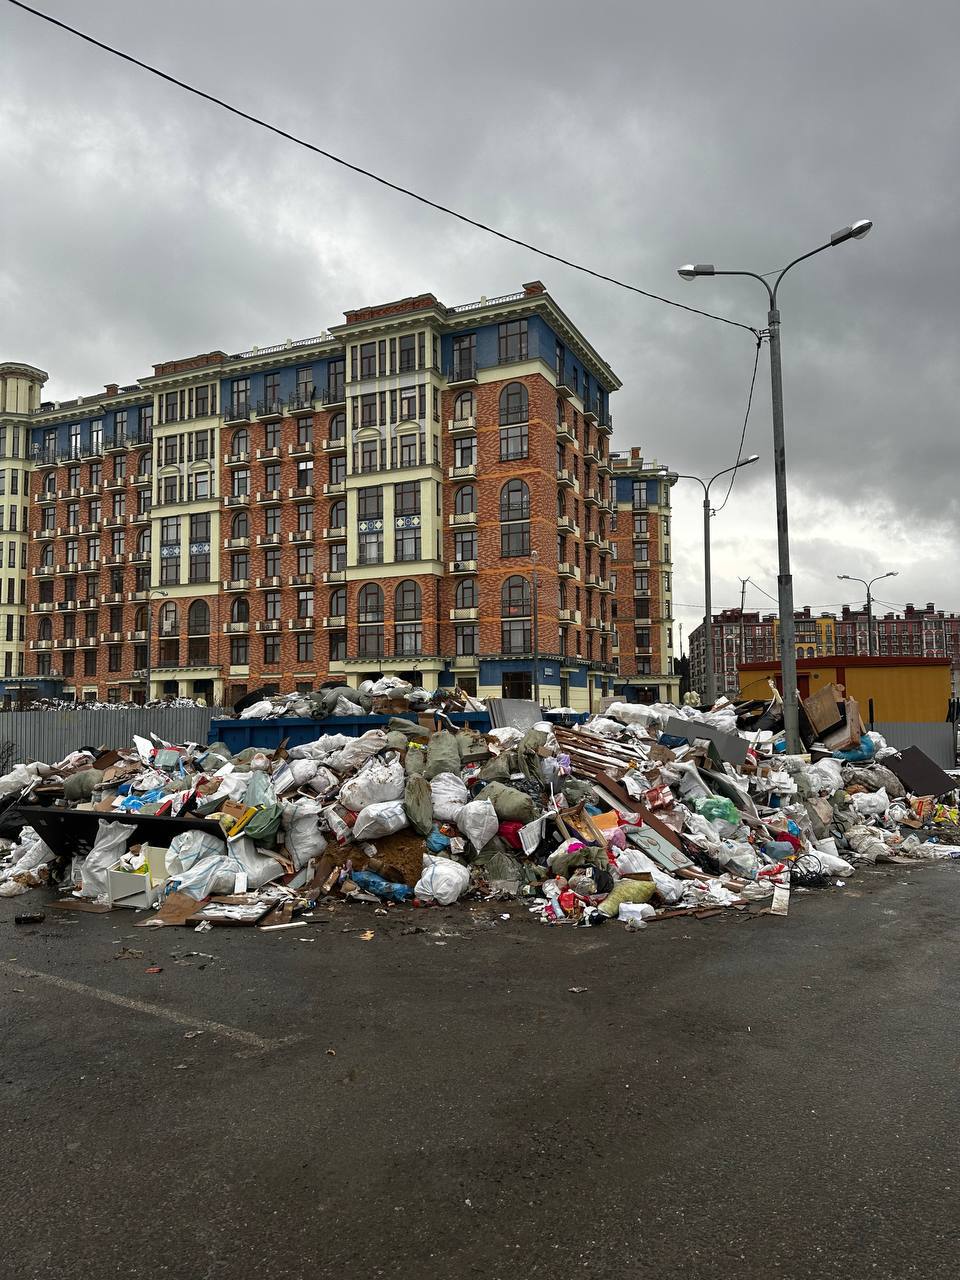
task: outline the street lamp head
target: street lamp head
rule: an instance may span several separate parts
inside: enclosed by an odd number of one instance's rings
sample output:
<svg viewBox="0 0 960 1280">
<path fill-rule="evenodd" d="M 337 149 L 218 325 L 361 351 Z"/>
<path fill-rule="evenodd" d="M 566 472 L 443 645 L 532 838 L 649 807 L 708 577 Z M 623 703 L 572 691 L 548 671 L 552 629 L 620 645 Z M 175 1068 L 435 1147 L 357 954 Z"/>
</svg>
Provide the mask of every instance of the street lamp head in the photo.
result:
<svg viewBox="0 0 960 1280">
<path fill-rule="evenodd" d="M 872 220 L 862 219 L 842 228 L 831 235 L 830 241 L 832 246 L 836 246 L 850 239 L 861 239 L 867 235 L 873 226 Z"/>
<path fill-rule="evenodd" d="M 753 454 L 744 459 L 741 465 L 746 465 L 754 463 L 759 460 L 759 454 Z"/>
<path fill-rule="evenodd" d="M 852 580 L 849 575 L 841 574 L 837 575 L 838 580 Z"/>
<path fill-rule="evenodd" d="M 711 276 L 715 274 L 715 268 L 713 264 L 685 264 L 678 269 L 678 274 L 685 282 L 691 282 L 698 276 Z"/>
<path fill-rule="evenodd" d="M 884 575 L 884 577 L 892 577 L 899 576 L 899 571 L 891 571 Z"/>
</svg>

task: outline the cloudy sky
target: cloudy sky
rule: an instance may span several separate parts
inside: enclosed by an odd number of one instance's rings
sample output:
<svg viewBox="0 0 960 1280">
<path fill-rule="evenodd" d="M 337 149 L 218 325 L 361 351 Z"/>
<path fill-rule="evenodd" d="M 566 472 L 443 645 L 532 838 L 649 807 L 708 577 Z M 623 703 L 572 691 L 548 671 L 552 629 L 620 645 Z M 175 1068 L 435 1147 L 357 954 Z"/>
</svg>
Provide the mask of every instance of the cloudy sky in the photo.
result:
<svg viewBox="0 0 960 1280">
<path fill-rule="evenodd" d="M 781 291 L 793 567 L 797 602 L 832 608 L 859 598 L 836 574 L 900 573 L 877 591 L 883 600 L 957 607 L 957 286 L 960 9 L 948 0 L 837 0 L 574 4 L 566 0 L 330 4 L 228 0 L 36 0 L 37 6 L 295 133 L 488 223 L 640 286 L 763 327 L 766 308 L 760 284 L 747 280 L 678 281 L 675 267 L 690 260 L 766 272 L 820 243 L 846 222 L 869 216 L 875 231 L 798 267 Z M 0 358 L 26 359 L 50 371 L 49 397 L 64 398 L 144 375 L 156 361 L 215 348 L 234 350 L 317 333 L 354 307 L 430 289 L 448 305 L 509 291 L 539 277 L 620 374 L 614 447 L 643 446 L 646 456 L 706 476 L 734 461 L 754 352 L 750 334 L 653 303 L 529 254 L 408 201 L 88 46 L 0 0 Z M 776 558 L 768 370 L 764 348 L 746 449 L 760 454 L 714 522 L 714 606 L 739 603 L 739 577 L 749 576 L 748 605 L 774 608 Z M 675 492 L 676 613 L 687 636 L 703 606 L 699 487 L 682 481 Z"/>
</svg>

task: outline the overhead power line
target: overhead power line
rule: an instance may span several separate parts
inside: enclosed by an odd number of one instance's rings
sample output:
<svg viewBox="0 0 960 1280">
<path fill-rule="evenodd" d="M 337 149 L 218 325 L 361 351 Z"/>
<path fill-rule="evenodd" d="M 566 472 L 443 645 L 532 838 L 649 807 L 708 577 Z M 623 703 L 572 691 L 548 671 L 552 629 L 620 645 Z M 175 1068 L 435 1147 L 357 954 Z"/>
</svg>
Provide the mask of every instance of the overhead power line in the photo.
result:
<svg viewBox="0 0 960 1280">
<path fill-rule="evenodd" d="M 19 0 L 7 0 L 14 6 L 88 43 L 249 122 L 413 200 L 468 225 L 535 254 L 595 278 L 680 310 L 715 320 L 751 333 L 759 339 L 759 331 L 752 326 L 659 295 L 546 250 L 439 203 L 293 134 L 202 89 L 188 83 L 134 56 L 104 42 L 54 17 Z"/>
<path fill-rule="evenodd" d="M 736 469 L 732 471 L 726 493 L 721 504 L 713 513 L 715 515 L 722 511 L 730 496 L 739 472 L 739 466 L 742 455 L 752 403 L 758 368 L 759 358 L 762 339 L 758 332 L 756 339 L 755 359 L 749 389 L 744 419 L 735 464 Z"/>
</svg>

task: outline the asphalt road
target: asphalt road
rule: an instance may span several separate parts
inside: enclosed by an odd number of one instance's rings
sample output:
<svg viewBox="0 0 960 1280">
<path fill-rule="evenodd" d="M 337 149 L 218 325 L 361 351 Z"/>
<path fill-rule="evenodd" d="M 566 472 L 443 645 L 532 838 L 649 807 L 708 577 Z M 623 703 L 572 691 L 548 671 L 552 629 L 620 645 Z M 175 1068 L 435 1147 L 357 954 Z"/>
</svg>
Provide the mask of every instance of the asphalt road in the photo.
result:
<svg viewBox="0 0 960 1280">
<path fill-rule="evenodd" d="M 195 1280 L 265 1277 L 693 1277 L 697 1280 L 785 1277 L 954 1278 L 958 1273 L 957 951 L 960 866 L 863 870 L 844 889 L 793 897 L 789 917 L 682 919 L 641 930 L 540 928 L 517 903 L 473 913 L 463 908 L 374 916 L 370 907 L 340 907 L 288 932 L 141 930 L 135 914 L 48 916 L 37 928 L 14 927 L 12 917 L 43 894 L 0 902 L 3 1276 L 30 1278 L 174 1277 Z"/>
</svg>

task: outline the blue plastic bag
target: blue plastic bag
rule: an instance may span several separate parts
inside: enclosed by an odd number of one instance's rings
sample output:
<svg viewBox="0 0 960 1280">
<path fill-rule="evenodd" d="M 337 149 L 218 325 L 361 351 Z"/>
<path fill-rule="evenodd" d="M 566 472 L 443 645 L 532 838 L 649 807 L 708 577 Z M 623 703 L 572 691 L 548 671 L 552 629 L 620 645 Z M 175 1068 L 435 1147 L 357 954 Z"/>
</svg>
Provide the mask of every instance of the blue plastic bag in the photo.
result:
<svg viewBox="0 0 960 1280">
<path fill-rule="evenodd" d="M 389 882 L 382 877 L 372 872 L 366 871 L 351 871 L 350 878 L 358 887 L 373 894 L 384 901 L 404 902 L 410 900 L 413 896 L 413 889 L 405 884 Z"/>
</svg>

